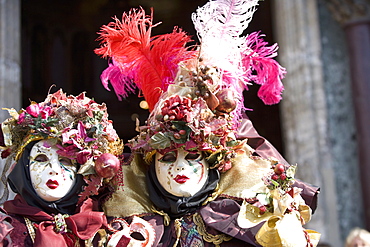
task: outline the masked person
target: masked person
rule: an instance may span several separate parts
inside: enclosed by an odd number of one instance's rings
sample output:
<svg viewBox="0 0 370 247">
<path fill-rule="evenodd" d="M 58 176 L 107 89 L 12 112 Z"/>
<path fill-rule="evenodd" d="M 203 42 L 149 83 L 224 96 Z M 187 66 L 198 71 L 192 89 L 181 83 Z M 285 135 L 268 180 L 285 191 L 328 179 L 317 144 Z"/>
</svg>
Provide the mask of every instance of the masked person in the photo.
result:
<svg viewBox="0 0 370 247">
<path fill-rule="evenodd" d="M 110 82 L 119 97 L 125 97 L 137 85 L 149 105 L 150 115 L 144 126 L 138 126 L 139 135 L 129 142 L 135 158 L 129 166 L 123 167 L 125 190 L 116 190 L 104 205 L 105 214 L 115 217 L 115 224 L 122 219 L 129 220 L 139 216 L 150 224 L 143 239 L 151 241 L 142 242 L 141 246 L 317 246 L 319 233 L 304 229 L 303 225 L 308 222 L 315 207 L 317 188 L 294 179 L 295 166 L 289 165 L 268 142 L 257 134 L 250 122 L 244 115 L 243 92 L 253 82 L 261 85 L 258 95 L 267 105 L 280 102 L 283 87 L 281 81 L 286 71 L 272 58 L 276 55 L 277 45 L 268 46 L 258 31 L 243 37 L 242 32 L 247 26 L 258 4 L 258 0 L 240 1 L 219 1 L 210 1 L 191 15 L 200 41 L 198 45 L 189 48 L 185 46 L 191 39 L 180 29 L 176 27 L 172 33 L 151 37 L 150 32 L 153 27 L 152 16 L 147 16 L 142 9 L 135 9 L 123 14 L 122 21 L 117 19 L 102 28 L 100 33 L 101 45 L 95 52 L 112 60 L 101 76 L 103 84 L 107 87 Z M 122 236 L 118 228 L 113 235 Z M 128 243 L 138 243 L 129 237 Z"/>
<path fill-rule="evenodd" d="M 1 134 L 2 158 L 8 158 L 3 176 L 8 173 L 7 180 L 10 187 L 16 194 L 15 198 L 4 203 L 3 225 L 8 226 L 2 236 L 3 246 L 99 246 L 98 242 L 93 243 L 93 237 L 102 244 L 106 237 L 105 230 L 107 225 L 105 216 L 100 207 L 98 195 L 107 187 L 109 182 L 119 170 L 120 164 L 118 157 L 122 151 L 122 144 L 108 116 L 105 104 L 99 104 L 87 97 L 83 93 L 77 96 L 67 95 L 60 90 L 55 93 L 48 95 L 44 102 L 39 103 L 33 102 L 25 109 L 18 112 L 13 109 L 7 109 L 12 117 L 1 123 Z"/>
</svg>

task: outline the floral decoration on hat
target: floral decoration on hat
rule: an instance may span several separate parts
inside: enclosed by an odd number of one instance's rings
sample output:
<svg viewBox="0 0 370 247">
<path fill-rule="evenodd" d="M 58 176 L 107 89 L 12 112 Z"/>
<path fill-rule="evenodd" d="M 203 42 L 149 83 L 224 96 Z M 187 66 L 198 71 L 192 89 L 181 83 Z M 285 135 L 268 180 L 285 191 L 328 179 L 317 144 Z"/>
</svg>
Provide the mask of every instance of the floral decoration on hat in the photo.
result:
<svg viewBox="0 0 370 247">
<path fill-rule="evenodd" d="M 39 140 L 48 139 L 48 143 L 56 145 L 59 149 L 57 153 L 62 156 L 66 157 L 80 164 L 80 168 L 78 173 L 83 175 L 88 185 L 80 196 L 81 200 L 93 194 L 96 194 L 104 179 L 109 180 L 117 173 L 120 166 L 120 162 L 118 156 L 122 153 L 123 145 L 114 128 L 112 121 L 108 119 L 107 109 L 105 104 L 99 104 L 87 97 L 82 93 L 77 96 L 67 95 L 61 90 L 48 95 L 44 101 L 40 103 L 32 102 L 26 109 L 22 109 L 18 112 L 14 109 L 7 109 L 11 117 L 4 121 L 1 125 L 2 139 L 4 140 L 0 144 L 2 149 L 1 158 L 6 158 L 11 155 L 14 160 L 18 161 L 24 149 L 30 142 Z"/>
</svg>

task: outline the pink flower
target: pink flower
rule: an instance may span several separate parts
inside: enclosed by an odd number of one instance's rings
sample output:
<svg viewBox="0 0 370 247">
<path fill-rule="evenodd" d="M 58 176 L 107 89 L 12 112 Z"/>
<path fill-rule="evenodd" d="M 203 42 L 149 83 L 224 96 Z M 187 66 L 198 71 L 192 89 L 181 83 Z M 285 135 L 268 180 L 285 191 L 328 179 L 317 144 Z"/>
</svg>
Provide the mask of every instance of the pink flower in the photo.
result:
<svg viewBox="0 0 370 247">
<path fill-rule="evenodd" d="M 78 134 L 79 134 L 77 129 L 73 129 L 71 130 L 68 128 L 66 128 L 62 134 L 62 143 L 65 144 L 73 144 Z M 77 142 L 77 144 L 79 149 L 82 149 L 82 146 L 81 148 Z"/>
<path fill-rule="evenodd" d="M 91 151 L 89 150 L 85 150 L 87 149 L 83 150 L 77 153 L 77 162 L 80 164 L 85 164 L 87 161 L 90 156 L 91 158 Z"/>
<path fill-rule="evenodd" d="M 71 129 L 71 131 L 68 127 L 62 134 L 62 143 L 65 144 L 71 144 L 81 150 L 85 149 L 84 148 L 85 143 L 86 143 L 96 140 L 93 138 L 91 138 L 87 136 L 86 130 L 82 122 L 80 121 L 77 126 L 77 129 Z"/>
<path fill-rule="evenodd" d="M 221 172 L 225 172 L 230 169 L 232 168 L 232 164 L 231 161 L 227 161 L 223 160 L 224 161 L 221 161 L 219 166 L 218 169 Z"/>
<path fill-rule="evenodd" d="M 38 104 L 32 104 L 26 108 L 26 112 L 32 116 L 34 117 L 38 117 L 40 113 L 40 105 Z"/>
<path fill-rule="evenodd" d="M 104 131 L 108 134 L 107 135 L 109 141 L 113 141 L 119 138 L 117 134 L 115 129 L 114 129 L 112 124 L 111 121 L 107 124 L 107 125 Z"/>
<path fill-rule="evenodd" d="M 19 114 L 18 121 L 18 122 L 16 123 L 21 124 L 24 122 L 25 118 L 25 112 L 21 112 L 23 113 Z"/>
<path fill-rule="evenodd" d="M 40 113 L 42 119 L 46 119 L 50 116 L 52 115 L 53 111 L 51 107 L 49 106 L 45 107 L 40 111 Z"/>
<path fill-rule="evenodd" d="M 56 152 L 60 155 L 64 157 L 71 158 L 69 159 L 74 159 L 76 158 L 76 154 L 78 151 L 78 149 L 74 146 L 72 145 L 68 146 L 64 146 L 57 144 L 56 146 L 60 149 Z"/>
<path fill-rule="evenodd" d="M 52 108 L 49 106 L 47 106 L 43 107 L 39 105 L 41 104 L 32 104 L 26 108 L 26 112 L 32 116 L 36 118 L 40 116 L 41 116 L 42 119 L 47 119 L 53 112 Z"/>
</svg>

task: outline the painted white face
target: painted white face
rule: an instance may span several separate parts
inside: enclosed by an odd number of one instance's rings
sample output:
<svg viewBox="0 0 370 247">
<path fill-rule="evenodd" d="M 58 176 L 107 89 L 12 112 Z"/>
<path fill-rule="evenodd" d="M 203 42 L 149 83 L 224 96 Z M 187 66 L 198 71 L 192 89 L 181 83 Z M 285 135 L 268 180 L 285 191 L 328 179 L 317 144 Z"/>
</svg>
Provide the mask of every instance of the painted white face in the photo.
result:
<svg viewBox="0 0 370 247">
<path fill-rule="evenodd" d="M 38 196 L 44 200 L 50 202 L 58 200 L 65 196 L 71 189 L 74 186 L 76 178 L 77 166 L 69 159 L 58 155 L 57 153 L 58 147 L 47 145 L 47 140 L 41 140 L 32 147 L 30 154 L 30 164 L 29 166 L 32 185 Z"/>
<path fill-rule="evenodd" d="M 190 197 L 197 193 L 203 187 L 207 180 L 209 167 L 208 164 L 202 156 L 201 152 L 197 153 L 189 153 L 183 150 L 178 150 L 175 152 L 170 152 L 164 155 L 157 153 L 155 161 L 155 169 L 157 178 L 162 187 L 171 194 L 180 197 Z"/>
</svg>

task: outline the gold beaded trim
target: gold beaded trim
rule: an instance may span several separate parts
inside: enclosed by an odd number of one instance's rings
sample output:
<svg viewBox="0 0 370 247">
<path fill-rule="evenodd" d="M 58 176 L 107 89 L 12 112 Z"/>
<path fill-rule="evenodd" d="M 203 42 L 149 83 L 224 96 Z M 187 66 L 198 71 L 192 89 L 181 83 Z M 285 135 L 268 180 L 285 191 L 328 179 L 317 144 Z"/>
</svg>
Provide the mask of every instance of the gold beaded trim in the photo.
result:
<svg viewBox="0 0 370 247">
<path fill-rule="evenodd" d="M 224 234 L 214 235 L 209 233 L 206 231 L 204 223 L 201 216 L 197 213 L 196 212 L 193 216 L 193 220 L 196 225 L 197 225 L 197 229 L 200 235 L 202 235 L 203 239 L 207 242 L 212 243 L 217 247 L 219 247 L 222 242 L 231 240 L 234 237 Z"/>
<path fill-rule="evenodd" d="M 31 220 L 26 217 L 24 217 L 24 218 L 28 232 L 31 238 L 32 242 L 33 243 L 34 243 L 36 232 L 35 234 L 35 230 L 32 224 Z"/>
</svg>

